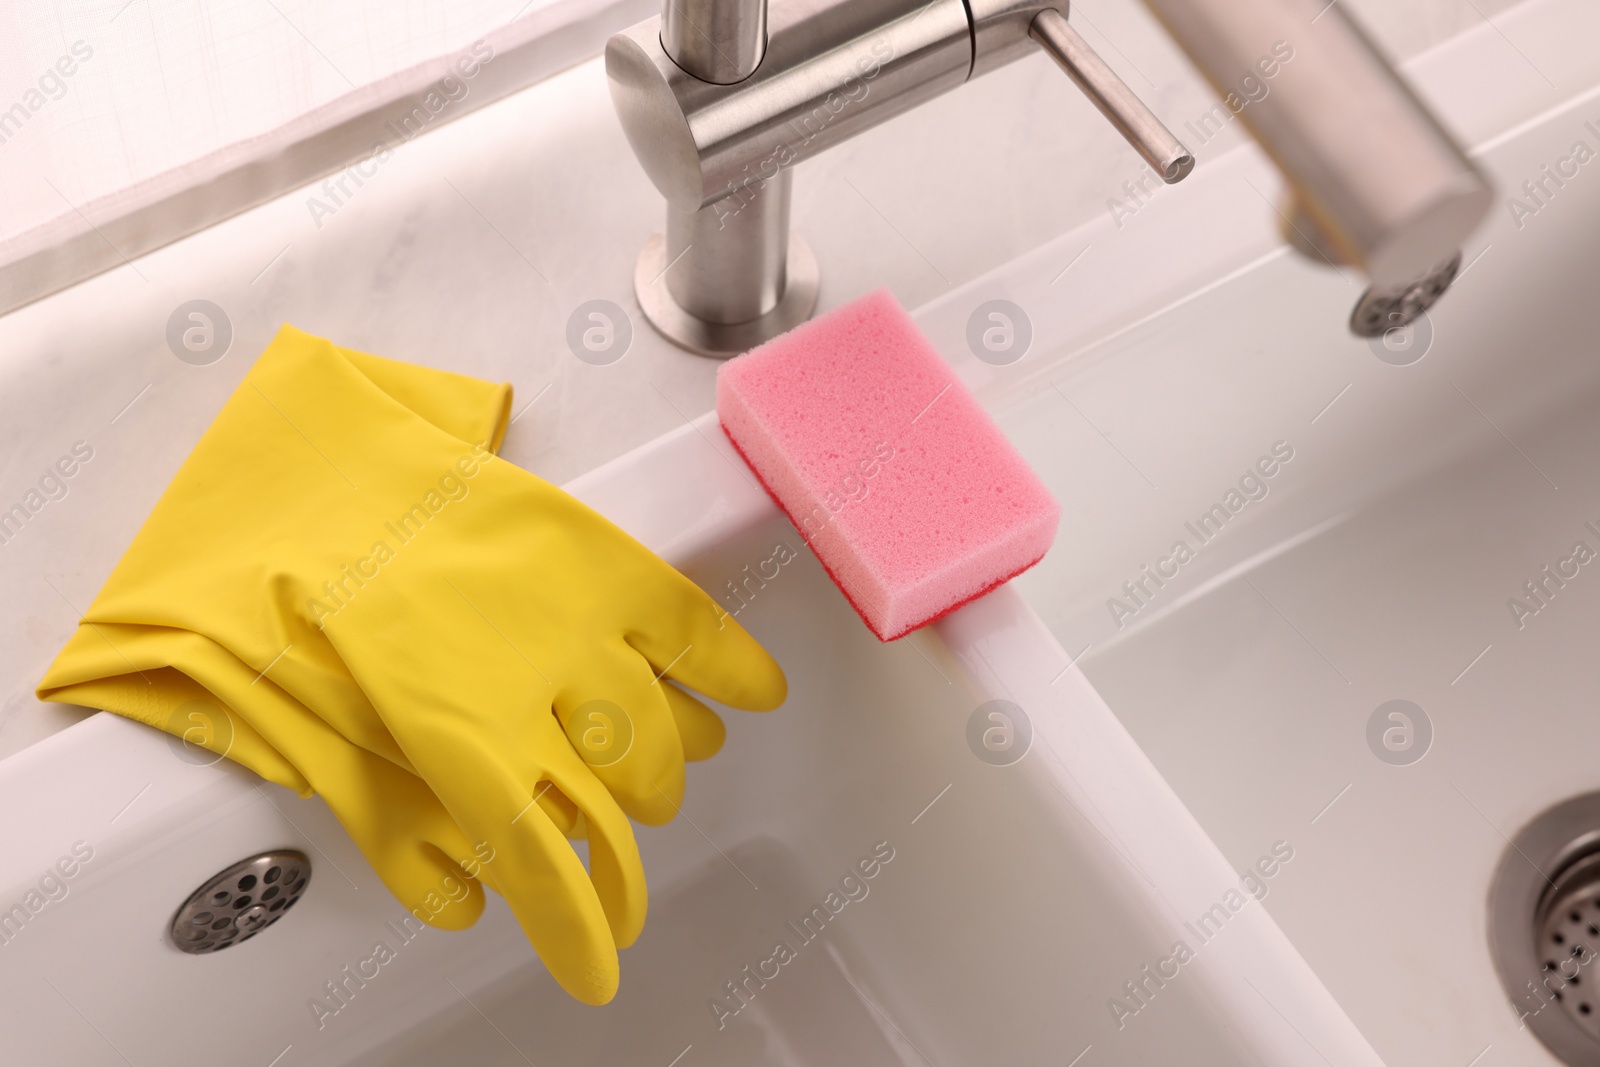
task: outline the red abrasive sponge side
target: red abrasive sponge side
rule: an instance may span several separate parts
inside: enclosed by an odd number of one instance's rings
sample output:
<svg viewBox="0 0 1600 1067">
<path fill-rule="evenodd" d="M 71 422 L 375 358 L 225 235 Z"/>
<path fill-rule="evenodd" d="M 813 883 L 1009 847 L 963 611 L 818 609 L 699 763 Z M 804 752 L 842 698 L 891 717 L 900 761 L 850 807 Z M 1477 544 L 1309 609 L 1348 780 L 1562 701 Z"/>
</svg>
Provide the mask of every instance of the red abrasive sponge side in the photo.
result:
<svg viewBox="0 0 1600 1067">
<path fill-rule="evenodd" d="M 726 433 L 872 631 L 883 641 L 894 640 L 974 599 L 1038 562 L 1053 542 L 1060 506 L 890 293 L 880 289 L 727 362 L 717 373 L 717 411 Z"/>
</svg>

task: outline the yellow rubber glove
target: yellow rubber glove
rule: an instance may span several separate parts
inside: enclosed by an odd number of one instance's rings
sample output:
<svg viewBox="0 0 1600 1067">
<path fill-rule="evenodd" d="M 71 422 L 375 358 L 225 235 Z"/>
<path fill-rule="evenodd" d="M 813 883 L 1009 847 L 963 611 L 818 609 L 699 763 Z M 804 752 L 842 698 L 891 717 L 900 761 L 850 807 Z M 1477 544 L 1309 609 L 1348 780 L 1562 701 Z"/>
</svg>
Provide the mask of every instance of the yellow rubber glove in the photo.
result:
<svg viewBox="0 0 1600 1067">
<path fill-rule="evenodd" d="M 781 704 L 786 686 L 778 666 L 708 595 L 593 511 L 539 479 L 491 455 L 506 425 L 510 389 L 348 351 L 286 327 L 250 372 L 178 474 L 39 688 L 41 698 L 101 706 L 182 735 L 193 685 L 229 714 L 232 758 L 291 788 L 322 793 L 388 885 L 408 905 L 444 877 L 474 870 L 507 898 L 531 942 L 564 988 L 589 1004 L 609 1001 L 617 984 L 616 948 L 633 942 L 645 918 L 645 886 L 626 813 L 649 823 L 669 820 L 682 797 L 684 757 L 708 757 L 721 742 L 722 724 L 707 707 L 663 680 L 671 678 L 732 706 L 763 710 Z M 563 833 L 590 838 L 588 873 Z M 466 901 L 440 925 L 466 924 L 475 902 Z"/>
</svg>

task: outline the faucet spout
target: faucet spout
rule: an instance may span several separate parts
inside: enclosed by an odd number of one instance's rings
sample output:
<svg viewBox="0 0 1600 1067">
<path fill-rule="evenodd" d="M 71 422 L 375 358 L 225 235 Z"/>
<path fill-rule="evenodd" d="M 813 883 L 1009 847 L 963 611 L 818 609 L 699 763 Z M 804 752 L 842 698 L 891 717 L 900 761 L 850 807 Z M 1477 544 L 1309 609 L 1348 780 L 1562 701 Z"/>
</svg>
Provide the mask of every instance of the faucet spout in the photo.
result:
<svg viewBox="0 0 1600 1067">
<path fill-rule="evenodd" d="M 1372 322 L 1371 307 L 1351 322 L 1382 330 L 1406 324 L 1444 291 L 1463 242 L 1488 212 L 1494 195 L 1491 184 L 1342 8 L 1325 0 L 1145 0 L 1147 4 L 1284 174 L 1291 193 L 1284 212 L 1286 234 L 1298 251 L 1362 269 L 1373 283 L 1368 297 L 1393 296 L 1392 309 Z"/>
</svg>

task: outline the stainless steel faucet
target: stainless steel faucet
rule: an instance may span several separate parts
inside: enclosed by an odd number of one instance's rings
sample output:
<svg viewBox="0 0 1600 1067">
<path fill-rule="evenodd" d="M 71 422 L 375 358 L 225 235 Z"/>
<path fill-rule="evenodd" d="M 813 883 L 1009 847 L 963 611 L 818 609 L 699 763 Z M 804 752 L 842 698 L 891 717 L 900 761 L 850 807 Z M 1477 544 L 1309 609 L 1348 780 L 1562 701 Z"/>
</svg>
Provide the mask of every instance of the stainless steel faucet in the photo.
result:
<svg viewBox="0 0 1600 1067">
<path fill-rule="evenodd" d="M 1165 182 L 1178 182 L 1192 170 L 1195 158 L 1068 25 L 1068 0 L 780 0 L 769 10 L 765 0 L 665 0 L 664 13 L 612 37 L 605 52 L 614 104 L 635 154 L 667 202 L 667 228 L 648 242 L 635 267 L 635 290 L 646 315 L 661 334 L 694 352 L 721 357 L 737 354 L 798 324 L 815 308 L 819 276 L 815 256 L 788 225 L 793 165 L 1040 46 L 1070 75 Z M 1378 334 L 1421 312 L 1448 286 L 1461 241 L 1489 208 L 1489 185 L 1354 26 L 1322 0 L 1147 0 L 1219 91 L 1230 92 L 1283 40 L 1295 41 L 1294 77 L 1277 78 L 1272 93 L 1239 113 L 1286 174 L 1294 191 L 1288 231 L 1297 248 L 1366 270 L 1374 282 L 1351 324 L 1358 329 L 1376 317 Z"/>
</svg>

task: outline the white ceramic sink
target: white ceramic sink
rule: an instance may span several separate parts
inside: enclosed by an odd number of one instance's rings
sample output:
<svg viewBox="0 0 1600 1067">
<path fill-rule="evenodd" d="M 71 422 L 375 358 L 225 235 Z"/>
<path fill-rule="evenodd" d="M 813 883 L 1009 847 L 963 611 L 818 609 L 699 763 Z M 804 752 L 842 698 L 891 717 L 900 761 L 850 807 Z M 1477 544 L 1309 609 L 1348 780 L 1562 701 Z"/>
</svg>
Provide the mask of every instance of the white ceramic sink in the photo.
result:
<svg viewBox="0 0 1600 1067">
<path fill-rule="evenodd" d="M 1253 148 L 1215 156 L 1118 225 L 1108 216 L 931 298 L 923 260 L 861 245 L 859 216 L 816 206 L 843 189 L 820 160 L 799 215 L 829 270 L 829 305 L 888 280 L 1064 503 L 1060 541 L 1038 569 L 926 631 L 887 647 L 875 642 L 803 549 L 738 614 L 788 669 L 791 701 L 765 717 L 731 713 L 725 752 L 691 771 L 684 820 L 639 832 L 653 894 L 646 935 L 623 955 L 623 992 L 606 1009 L 584 1009 L 560 995 L 497 900 L 472 931 L 396 937 L 400 912 L 320 801 L 302 801 L 227 765 L 202 768 L 135 723 L 37 707 L 30 689 L 187 451 L 282 317 L 351 345 L 515 383 L 528 410 L 508 437 L 508 458 L 561 481 L 718 594 L 782 543 L 804 549 L 707 418 L 711 365 L 668 349 L 636 318 L 634 349 L 613 367 L 582 365 L 560 343 L 569 306 L 596 296 L 629 305 L 629 265 L 660 204 L 632 170 L 592 63 L 420 140 L 323 232 L 306 234 L 302 198 L 284 199 L 0 321 L 0 467 L 14 496 L 81 439 L 95 455 L 0 557 L 13 603 L 0 653 L 0 910 L 20 901 L 74 847 L 94 854 L 0 950 L 0 1062 L 89 1064 L 937 1064 L 1531 1064 L 1548 1062 L 1501 995 L 1484 946 L 1484 895 L 1506 835 L 1549 802 L 1597 786 L 1591 639 L 1600 614 L 1586 571 L 1519 630 L 1504 602 L 1600 521 L 1593 300 L 1600 271 L 1600 181 L 1589 164 L 1520 229 L 1503 210 L 1469 249 L 1470 269 L 1432 316 L 1433 346 L 1410 365 L 1344 333 L 1357 284 L 1289 257 L 1274 236 L 1275 175 Z M 1581 0 L 1538 0 L 1422 59 L 1411 72 L 1508 191 L 1565 156 L 1600 115 L 1597 15 Z M 303 848 L 315 870 L 305 901 L 262 936 L 212 957 L 184 957 L 164 941 L 165 923 L 192 888 L 236 859 L 278 845 Z M 558 169 L 532 148 L 519 157 L 543 199 L 529 230 L 471 180 L 487 139 L 533 136 L 538 144 L 593 153 L 595 176 Z M 219 300 L 233 317 L 234 352 L 207 368 L 178 362 L 162 340 L 168 312 L 196 295 Z M 1372 710 L 1396 697 L 1416 702 L 1433 722 L 1432 751 L 1409 767 L 1381 763 L 1365 741 Z M 988 299 L 1011 299 L 1031 318 L 1033 348 L 1000 368 L 967 353 L 968 318 Z M 997 767 L 968 742 L 974 712 L 996 699 L 1022 707 L 1034 737 L 1019 762 Z M 1144 576 L 1273 450 L 1273 472 L 1163 586 Z M 397 954 L 321 1024 L 312 1005 L 381 939 Z M 875 873 L 812 941 L 792 930 L 854 867 L 876 856 Z M 587 454 L 622 458 L 574 480 Z"/>
</svg>

